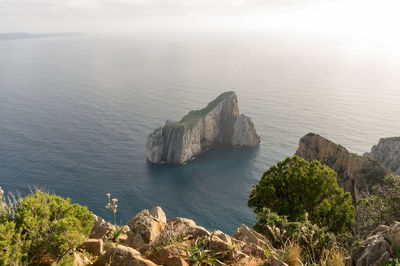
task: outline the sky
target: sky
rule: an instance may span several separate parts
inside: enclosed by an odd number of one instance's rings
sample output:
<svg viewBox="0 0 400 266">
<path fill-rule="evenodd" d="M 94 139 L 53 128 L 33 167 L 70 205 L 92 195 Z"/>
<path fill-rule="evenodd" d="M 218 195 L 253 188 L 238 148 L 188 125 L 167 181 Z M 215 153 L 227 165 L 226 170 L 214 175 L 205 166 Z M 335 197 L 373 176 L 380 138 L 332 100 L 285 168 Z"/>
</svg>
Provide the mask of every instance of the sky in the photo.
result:
<svg viewBox="0 0 400 266">
<path fill-rule="evenodd" d="M 126 32 L 147 31 L 151 32 L 162 31 L 227 31 L 231 30 L 258 31 L 272 30 L 285 31 L 304 31 L 334 34 L 342 34 L 362 36 L 366 38 L 372 34 L 384 38 L 399 41 L 398 30 L 400 23 L 400 0 L 394 0 L 0 0 L 0 32 L 29 32 L 33 33 L 64 32 Z"/>
</svg>

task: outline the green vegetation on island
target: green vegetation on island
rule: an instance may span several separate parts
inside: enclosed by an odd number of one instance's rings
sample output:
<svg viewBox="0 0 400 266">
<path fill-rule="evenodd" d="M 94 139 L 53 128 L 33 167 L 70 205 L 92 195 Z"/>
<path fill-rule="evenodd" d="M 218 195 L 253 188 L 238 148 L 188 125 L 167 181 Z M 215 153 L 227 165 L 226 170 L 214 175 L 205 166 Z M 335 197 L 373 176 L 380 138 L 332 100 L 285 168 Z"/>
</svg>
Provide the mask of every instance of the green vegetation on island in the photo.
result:
<svg viewBox="0 0 400 266">
<path fill-rule="evenodd" d="M 221 94 L 215 99 L 208 104 L 205 108 L 198 110 L 193 110 L 191 111 L 186 115 L 178 122 L 172 122 L 165 126 L 170 127 L 188 126 L 196 122 L 204 117 L 208 114 L 222 102 L 234 94 L 236 93 L 232 91 L 228 91 Z"/>
</svg>

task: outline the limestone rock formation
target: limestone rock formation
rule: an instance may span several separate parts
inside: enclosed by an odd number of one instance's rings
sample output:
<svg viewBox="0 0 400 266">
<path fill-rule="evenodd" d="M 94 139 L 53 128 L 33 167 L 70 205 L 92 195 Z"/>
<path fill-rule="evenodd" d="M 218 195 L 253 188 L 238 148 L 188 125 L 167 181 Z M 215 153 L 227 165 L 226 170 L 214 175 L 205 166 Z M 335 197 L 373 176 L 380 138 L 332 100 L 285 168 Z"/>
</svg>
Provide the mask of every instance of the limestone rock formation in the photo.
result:
<svg viewBox="0 0 400 266">
<path fill-rule="evenodd" d="M 155 207 L 150 212 L 146 209 L 140 212 L 131 219 L 127 224 L 128 227 L 129 225 L 130 231 L 128 234 L 128 238 L 125 243 L 129 246 L 138 249 L 142 248 L 147 244 L 151 244 L 156 241 L 166 225 L 165 220 L 165 214 L 160 207 Z"/>
<path fill-rule="evenodd" d="M 80 247 L 85 250 L 97 256 L 101 255 L 101 254 L 103 251 L 103 240 L 101 239 L 89 239 L 82 243 Z"/>
<path fill-rule="evenodd" d="M 264 236 L 242 224 L 234 233 L 232 236 L 233 241 L 236 245 L 240 247 L 241 250 L 245 255 L 266 259 L 264 250 L 267 249 L 276 252 L 276 251 L 268 239 Z"/>
<path fill-rule="evenodd" d="M 310 133 L 300 139 L 299 146 L 295 154 L 309 161 L 317 160 L 335 170 L 338 176 L 338 184 L 346 191 L 351 193 L 355 204 L 361 197 L 360 192 L 378 183 L 382 182 L 384 177 L 391 172 L 383 166 L 377 161 L 368 159 L 351 153 L 341 145 L 338 145 L 318 135 Z"/>
<path fill-rule="evenodd" d="M 381 263 L 386 261 L 392 258 L 394 254 L 395 247 L 398 247 L 400 243 L 400 222 L 394 222 L 391 226 L 379 225 L 366 240 L 353 249 L 351 253 L 351 261 L 350 265 L 354 266 L 358 266 L 381 265 Z"/>
<path fill-rule="evenodd" d="M 90 234 L 90 238 L 95 239 L 101 239 L 111 230 L 112 226 L 110 223 L 104 222 L 106 221 L 102 218 L 98 216 L 94 215 L 94 225 L 92 229 Z"/>
<path fill-rule="evenodd" d="M 142 257 L 140 253 L 134 249 L 126 246 L 119 245 L 109 249 L 103 254 L 99 258 L 93 265 L 98 266 L 115 265 L 128 266 L 132 265 L 143 266 L 154 266 L 158 265 L 153 262 Z"/>
<path fill-rule="evenodd" d="M 239 116 L 238 100 L 235 92 L 231 91 L 220 94 L 216 99 L 212 101 L 203 109 L 190 112 L 178 122 L 167 121 L 164 127 L 159 127 L 149 134 L 146 145 L 146 157 L 150 162 L 156 163 L 183 164 L 190 160 L 200 153 L 205 149 L 218 145 L 247 146 L 254 146 L 260 143 L 260 139 L 250 118 L 244 115 Z"/>
<path fill-rule="evenodd" d="M 363 156 L 367 158 L 371 158 L 377 160 L 382 163 L 385 167 L 398 174 L 400 174 L 400 137 L 394 137 L 390 138 L 384 138 L 380 139 L 378 144 L 373 146 L 370 153 L 365 153 Z"/>
<path fill-rule="evenodd" d="M 158 250 L 149 256 L 149 259 L 154 262 L 160 265 L 171 266 L 189 266 L 189 265 L 183 258 L 188 256 L 188 252 L 182 249 L 178 249 L 178 248 L 172 245 L 170 245 Z"/>
<path fill-rule="evenodd" d="M 260 143 L 260 138 L 256 133 L 255 127 L 253 123 L 249 117 L 243 114 L 241 114 L 236 121 L 234 125 L 234 133 L 231 140 L 232 141 L 232 145 L 237 146 L 254 146 Z"/>
</svg>

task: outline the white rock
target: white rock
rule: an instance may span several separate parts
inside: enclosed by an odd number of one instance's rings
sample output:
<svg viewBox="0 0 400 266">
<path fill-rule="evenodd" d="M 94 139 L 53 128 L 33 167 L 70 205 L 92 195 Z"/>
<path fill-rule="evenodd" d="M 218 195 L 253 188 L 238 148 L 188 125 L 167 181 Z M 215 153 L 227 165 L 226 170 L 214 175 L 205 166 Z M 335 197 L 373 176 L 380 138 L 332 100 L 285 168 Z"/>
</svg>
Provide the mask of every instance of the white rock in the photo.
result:
<svg viewBox="0 0 400 266">
<path fill-rule="evenodd" d="M 243 114 L 241 114 L 236 121 L 234 125 L 234 133 L 232 137 L 232 145 L 237 146 L 254 146 L 260 143 L 260 138 L 257 134 L 253 123 L 249 117 Z"/>
<path fill-rule="evenodd" d="M 149 214 L 154 217 L 160 220 L 160 222 L 165 223 L 166 223 L 167 219 L 166 220 L 166 215 L 162 209 L 161 207 L 158 206 L 154 207 L 154 208 L 150 210 Z"/>
<path fill-rule="evenodd" d="M 206 149 L 218 145 L 253 146 L 259 143 L 260 139 L 256 134 L 254 125 L 247 116 L 242 116 L 238 122 L 239 112 L 238 103 L 236 93 L 231 91 L 223 93 L 214 100 L 204 109 L 190 112 L 178 122 L 167 121 L 165 126 L 156 129 L 148 136 L 146 144 L 146 156 L 148 160 L 153 163 L 157 163 L 184 164 L 199 154 Z M 236 122 L 236 132 L 234 128 Z M 249 130 L 249 132 L 244 131 Z"/>
</svg>

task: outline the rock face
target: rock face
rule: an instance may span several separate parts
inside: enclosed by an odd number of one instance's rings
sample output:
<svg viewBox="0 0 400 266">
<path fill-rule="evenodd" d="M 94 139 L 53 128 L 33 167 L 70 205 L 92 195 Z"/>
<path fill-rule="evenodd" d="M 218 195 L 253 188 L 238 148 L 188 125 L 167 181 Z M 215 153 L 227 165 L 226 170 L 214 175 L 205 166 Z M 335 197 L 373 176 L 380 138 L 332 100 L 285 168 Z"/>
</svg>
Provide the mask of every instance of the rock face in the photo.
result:
<svg viewBox="0 0 400 266">
<path fill-rule="evenodd" d="M 367 158 L 371 158 L 377 160 L 382 163 L 385 167 L 398 174 L 400 174 L 400 137 L 394 137 L 390 138 L 384 138 L 380 139 L 378 144 L 373 146 L 370 153 L 365 153 L 363 156 Z"/>
<path fill-rule="evenodd" d="M 394 254 L 395 247 L 398 247 L 400 243 L 400 222 L 394 222 L 390 227 L 383 225 L 378 226 L 370 236 L 362 243 L 355 248 L 351 253 L 351 266 L 360 266 L 379 265 L 384 262 L 391 258 Z"/>
<path fill-rule="evenodd" d="M 98 216 L 94 215 L 95 220 L 94 225 L 92 229 L 90 234 L 90 238 L 95 239 L 101 239 L 108 233 L 112 226 L 110 223 L 105 222 L 105 220 Z"/>
<path fill-rule="evenodd" d="M 260 138 L 256 133 L 255 127 L 253 123 L 250 118 L 243 114 L 241 114 L 236 121 L 234 125 L 234 133 L 231 140 L 232 141 L 232 145 L 237 146 L 254 146 L 260 143 Z"/>
<path fill-rule="evenodd" d="M 97 256 L 101 255 L 101 254 L 103 251 L 103 240 L 101 239 L 89 239 L 82 243 L 81 248 Z"/>
<path fill-rule="evenodd" d="M 183 258 L 186 256 L 188 256 L 188 252 L 173 246 L 166 246 L 161 249 L 150 255 L 149 259 L 154 262 L 160 265 L 169 266 L 189 266 L 189 265 Z"/>
<path fill-rule="evenodd" d="M 148 137 L 146 145 L 146 157 L 150 162 L 155 163 L 183 164 L 185 163 L 200 153 L 205 149 L 218 145 L 249 146 L 255 146 L 261 141 L 250 118 L 244 115 L 239 116 L 239 111 L 237 97 L 235 92 L 230 91 L 220 95 L 203 109 L 190 112 L 178 122 L 172 122 L 167 120 L 165 126 L 155 129 Z"/>
<path fill-rule="evenodd" d="M 360 192 L 378 183 L 382 182 L 383 178 L 391 172 L 378 162 L 351 153 L 343 147 L 332 142 L 318 135 L 310 133 L 300 139 L 299 146 L 295 154 L 309 161 L 317 160 L 335 170 L 338 176 L 338 184 L 346 191 L 351 193 L 355 204 L 361 197 Z"/>
<path fill-rule="evenodd" d="M 156 241 L 166 225 L 166 218 L 165 214 L 160 207 L 154 207 L 150 212 L 146 209 L 140 212 L 131 219 L 126 225 L 130 227 L 130 232 L 128 233 L 128 237 L 125 244 L 136 249 L 140 249 L 147 244 L 151 244 Z"/>
<path fill-rule="evenodd" d="M 242 224 L 234 233 L 232 236 L 233 240 L 241 249 L 244 254 L 251 256 L 258 257 L 264 259 L 266 259 L 264 249 L 267 248 L 268 250 L 276 252 L 276 251 L 270 242 L 266 237 L 247 227 L 246 225 Z"/>
<path fill-rule="evenodd" d="M 119 245 L 116 247 L 108 249 L 105 253 L 100 256 L 99 259 L 92 265 L 99 266 L 113 265 L 130 266 L 132 265 L 137 266 L 156 266 L 158 265 L 149 260 L 145 259 L 141 256 L 139 252 L 132 248 Z"/>
</svg>

